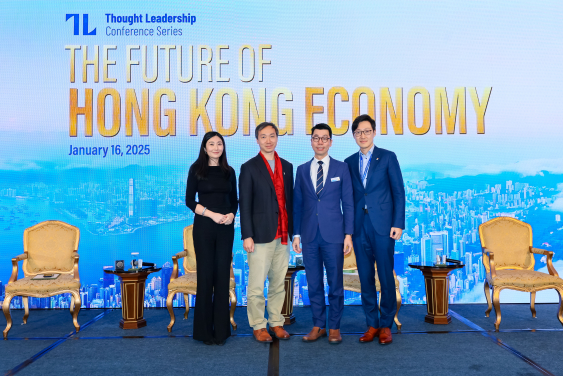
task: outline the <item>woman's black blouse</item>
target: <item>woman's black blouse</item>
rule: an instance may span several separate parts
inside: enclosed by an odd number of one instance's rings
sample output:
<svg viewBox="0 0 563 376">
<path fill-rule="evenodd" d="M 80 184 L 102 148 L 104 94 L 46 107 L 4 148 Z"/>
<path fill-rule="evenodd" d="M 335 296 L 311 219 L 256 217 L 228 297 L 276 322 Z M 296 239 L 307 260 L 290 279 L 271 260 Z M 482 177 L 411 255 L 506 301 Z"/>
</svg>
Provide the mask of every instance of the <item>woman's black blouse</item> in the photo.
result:
<svg viewBox="0 0 563 376">
<path fill-rule="evenodd" d="M 209 166 L 207 178 L 203 180 L 198 180 L 196 173 L 196 168 L 193 164 L 190 168 L 187 180 L 186 193 L 186 204 L 194 213 L 198 203 L 212 211 L 222 214 L 227 214 L 231 213 L 236 216 L 238 208 L 236 173 L 230 166 L 230 176 L 227 178 L 220 166 Z M 194 199 L 198 193 L 198 202 Z"/>
</svg>

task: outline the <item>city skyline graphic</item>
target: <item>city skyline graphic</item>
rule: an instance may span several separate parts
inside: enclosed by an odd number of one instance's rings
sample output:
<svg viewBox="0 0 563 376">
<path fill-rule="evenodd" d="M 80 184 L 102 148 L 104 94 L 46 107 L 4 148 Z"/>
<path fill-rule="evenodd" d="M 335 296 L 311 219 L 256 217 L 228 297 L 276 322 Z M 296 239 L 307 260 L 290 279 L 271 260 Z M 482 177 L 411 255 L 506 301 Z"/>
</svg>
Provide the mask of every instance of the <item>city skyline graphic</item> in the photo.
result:
<svg viewBox="0 0 563 376">
<path fill-rule="evenodd" d="M 79 247 L 82 303 L 85 308 L 117 308 L 121 306 L 121 288 L 118 277 L 102 272 L 104 268 L 113 267 L 115 259 L 132 260 L 131 252 L 138 252 L 145 262 L 154 262 L 163 270 L 150 276 L 145 287 L 145 307 L 164 307 L 172 268 L 171 256 L 183 249 L 182 228 L 193 223 L 193 214 L 185 205 L 185 175 L 176 168 L 128 166 L 114 171 L 102 171 L 91 169 L 72 169 L 46 174 L 35 171 L 18 172 L 19 180 L 10 179 L 10 173 L 1 175 L 6 179 L 0 179 L 0 227 L 7 245 L 0 269 L 0 300 L 4 298 L 4 286 L 10 275 L 9 258 L 21 253 L 23 230 L 43 220 L 58 219 L 79 227 L 82 233 Z M 533 226 L 535 247 L 557 250 L 563 243 L 561 213 L 550 209 L 561 194 L 557 188 L 562 176 L 546 173 L 534 176 L 524 176 L 507 172 L 496 175 L 482 175 L 467 177 L 445 177 L 420 179 L 418 172 L 405 169 L 404 176 L 407 202 L 405 231 L 395 247 L 395 270 L 400 283 L 400 290 L 404 304 L 424 304 L 426 299 L 422 273 L 407 266 L 412 262 L 433 262 L 439 253 L 462 261 L 466 266 L 450 275 L 449 303 L 484 303 L 483 284 L 485 277 L 478 231 L 479 224 L 498 216 L 510 216 L 526 221 Z M 246 305 L 246 285 L 248 278 L 247 254 L 242 248 L 238 213 L 235 222 L 235 240 L 233 248 L 233 264 L 238 305 Z M 294 306 L 310 305 L 305 272 L 298 272 L 294 284 Z M 49 298 L 30 298 L 31 308 L 69 308 L 70 297 L 61 295 Z M 361 304 L 360 293 L 345 291 L 345 303 L 349 305 Z M 173 301 L 174 307 L 183 307 L 186 303 L 182 294 L 177 294 Z M 536 256 L 536 270 L 545 269 L 545 259 Z M 554 263 L 561 270 L 562 257 L 555 252 Z M 12 308 L 22 308 L 21 297 L 12 301 Z M 290 265 L 295 263 L 295 253 L 291 252 Z M 195 305 L 194 297 L 190 296 L 189 306 Z M 325 278 L 325 295 L 329 291 Z M 526 298 L 516 297 L 516 302 Z"/>
</svg>

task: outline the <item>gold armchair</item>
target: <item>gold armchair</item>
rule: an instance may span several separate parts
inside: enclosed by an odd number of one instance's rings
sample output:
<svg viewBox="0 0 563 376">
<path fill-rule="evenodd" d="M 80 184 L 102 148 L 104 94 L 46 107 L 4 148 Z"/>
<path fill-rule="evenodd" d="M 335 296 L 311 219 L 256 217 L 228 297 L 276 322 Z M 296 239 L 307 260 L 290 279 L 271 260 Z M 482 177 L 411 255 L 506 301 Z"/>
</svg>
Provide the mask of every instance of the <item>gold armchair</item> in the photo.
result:
<svg viewBox="0 0 563 376">
<path fill-rule="evenodd" d="M 173 269 L 168 288 L 168 294 L 166 303 L 171 319 L 167 328 L 170 333 L 175 322 L 175 317 L 172 304 L 174 295 L 178 293 L 183 293 L 185 300 L 185 308 L 184 319 L 188 319 L 189 307 L 189 295 L 197 295 L 197 274 L 195 250 L 193 244 L 193 224 L 184 228 L 183 234 L 184 244 L 184 251 L 177 254 L 172 257 L 173 265 Z M 234 314 L 237 302 L 237 298 L 235 290 L 236 286 L 233 269 L 231 264 L 230 275 L 230 321 L 234 330 L 238 329 L 234 318 Z M 178 277 L 179 272 L 178 259 L 184 258 L 183 264 L 184 272 L 183 276 Z"/>
<path fill-rule="evenodd" d="M 76 331 L 80 331 L 80 326 L 76 320 L 81 307 L 80 288 L 81 287 L 78 269 L 79 256 L 77 252 L 80 234 L 79 229 L 64 222 L 51 220 L 39 223 L 29 228 L 24 231 L 24 253 L 12 259 L 12 274 L 5 288 L 5 298 L 2 309 L 7 321 L 7 325 L 3 332 L 3 336 L 6 340 L 12 325 L 12 321 L 10 313 L 10 303 L 14 296 L 22 296 L 25 311 L 22 323 L 26 324 L 29 313 L 29 306 L 28 297 L 48 297 L 69 292 L 72 296 L 70 310 Z M 32 280 L 37 274 L 61 274 L 58 278 L 50 280 Z M 18 280 L 18 262 L 23 260 L 24 279 Z"/>
<path fill-rule="evenodd" d="M 559 276 L 552 263 L 553 252 L 532 247 L 532 229 L 529 224 L 510 217 L 498 217 L 479 225 L 479 232 L 483 254 L 482 261 L 486 271 L 486 279 L 484 285 L 484 290 L 488 305 L 486 312 L 487 318 L 492 309 L 491 300 L 488 289 L 492 289 L 492 299 L 496 313 L 495 330 L 498 331 L 501 320 L 500 301 L 499 302 L 500 292 L 504 289 L 509 289 L 527 292 L 531 292 L 531 306 L 532 316 L 536 318 L 535 303 L 535 296 L 537 291 L 554 288 L 558 291 L 560 302 L 558 313 L 558 319 L 563 325 L 563 280 Z M 535 260 L 533 254 L 539 254 L 547 256 L 547 266 L 549 274 L 534 271 Z"/>
<path fill-rule="evenodd" d="M 345 290 L 361 293 L 361 286 L 359 278 L 354 250 L 352 250 L 349 254 L 345 256 L 343 270 L 344 268 L 343 281 Z M 398 313 L 401 306 L 402 298 L 399 290 L 400 286 L 396 273 L 393 271 L 395 282 L 396 292 L 397 310 L 394 319 L 394 321 L 397 326 L 398 330 L 401 330 L 402 326 L 398 319 Z M 375 265 L 375 276 L 376 290 L 381 293 L 381 286 L 378 278 L 377 265 Z M 378 303 L 380 303 L 380 295 L 378 295 Z"/>
</svg>

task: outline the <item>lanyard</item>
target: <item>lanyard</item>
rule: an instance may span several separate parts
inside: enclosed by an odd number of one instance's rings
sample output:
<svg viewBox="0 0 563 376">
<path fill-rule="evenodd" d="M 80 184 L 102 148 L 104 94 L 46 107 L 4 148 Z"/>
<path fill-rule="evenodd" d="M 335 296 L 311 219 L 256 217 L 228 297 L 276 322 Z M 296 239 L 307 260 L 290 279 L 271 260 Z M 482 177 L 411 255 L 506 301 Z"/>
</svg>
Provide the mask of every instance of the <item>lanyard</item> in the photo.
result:
<svg viewBox="0 0 563 376">
<path fill-rule="evenodd" d="M 360 151 L 360 171 L 362 174 L 362 182 L 365 186 L 365 181 L 367 177 L 367 175 L 372 158 L 373 154 L 373 151 L 372 154 L 371 154 L 366 167 L 364 171 L 363 166 L 363 158 Z"/>
</svg>

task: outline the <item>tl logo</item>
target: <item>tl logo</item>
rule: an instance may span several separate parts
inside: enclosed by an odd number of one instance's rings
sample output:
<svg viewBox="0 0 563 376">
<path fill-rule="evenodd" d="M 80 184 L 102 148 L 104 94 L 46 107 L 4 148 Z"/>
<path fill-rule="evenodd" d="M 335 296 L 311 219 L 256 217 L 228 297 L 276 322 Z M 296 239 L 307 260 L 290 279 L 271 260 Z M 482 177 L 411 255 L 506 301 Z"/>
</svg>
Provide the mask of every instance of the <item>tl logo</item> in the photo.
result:
<svg viewBox="0 0 563 376">
<path fill-rule="evenodd" d="M 64 21 L 67 21 L 71 18 L 73 18 L 74 24 L 74 35 L 80 35 L 80 19 L 79 14 L 66 14 L 66 20 Z M 88 31 L 88 14 L 83 14 L 83 30 L 82 35 L 96 35 L 96 28 L 90 31 Z"/>
</svg>

